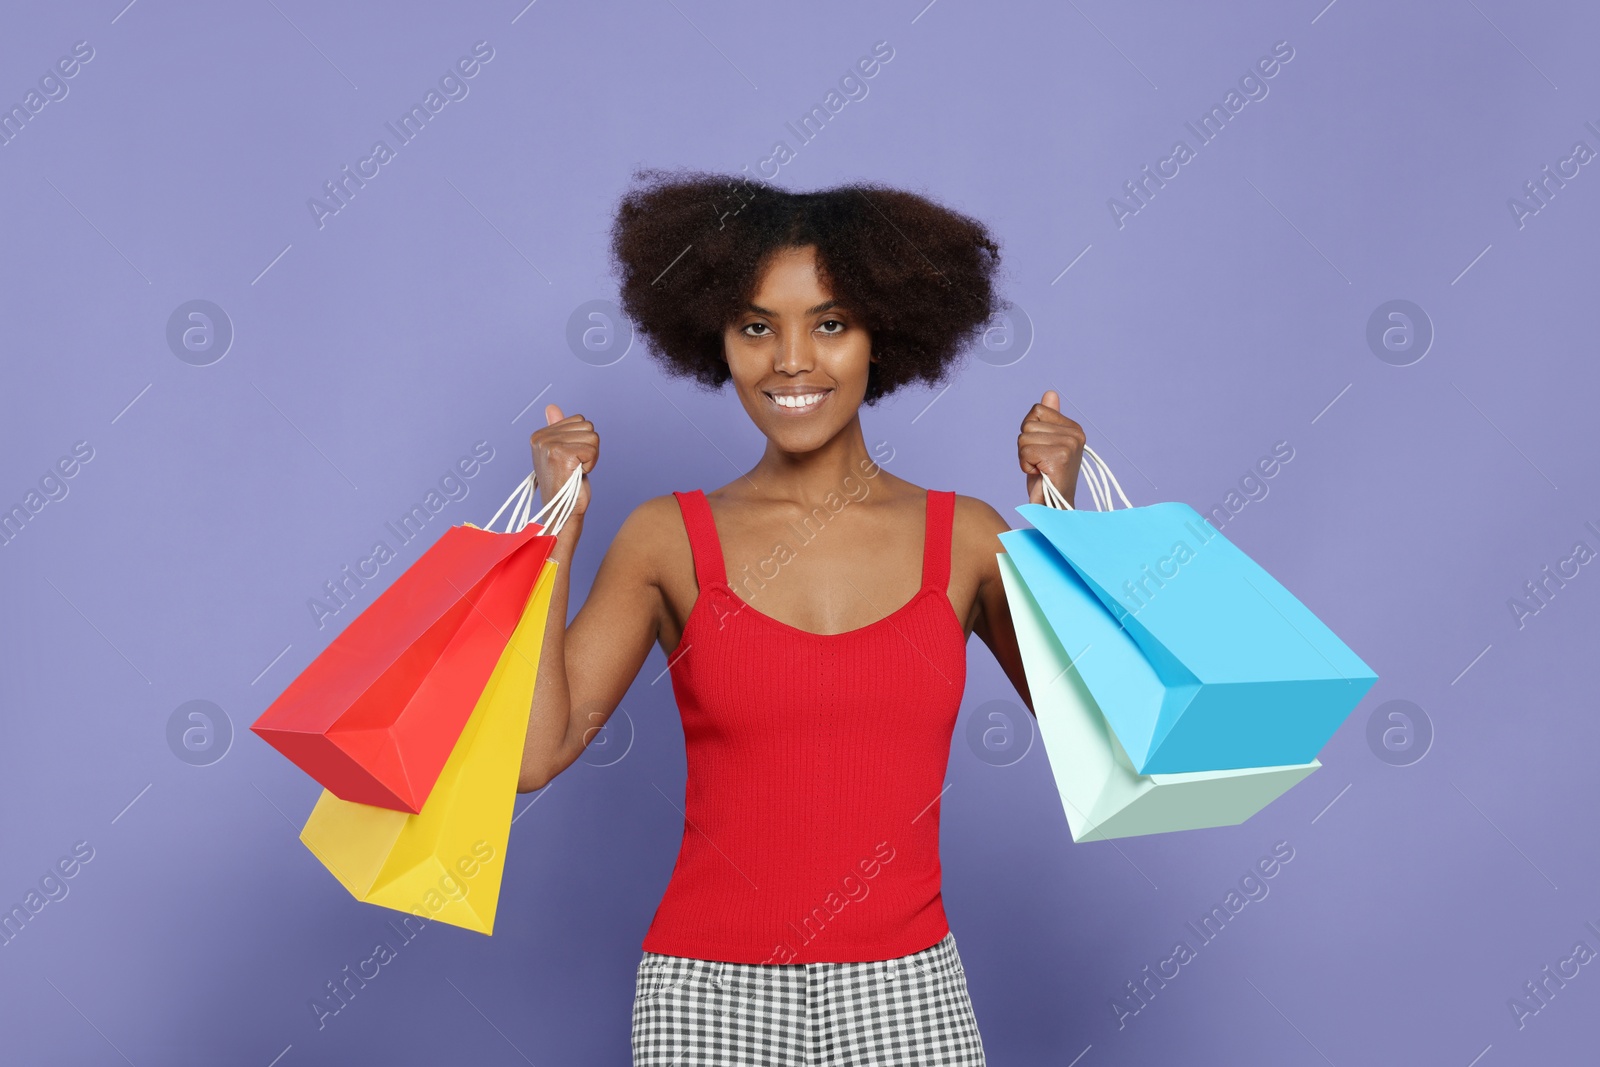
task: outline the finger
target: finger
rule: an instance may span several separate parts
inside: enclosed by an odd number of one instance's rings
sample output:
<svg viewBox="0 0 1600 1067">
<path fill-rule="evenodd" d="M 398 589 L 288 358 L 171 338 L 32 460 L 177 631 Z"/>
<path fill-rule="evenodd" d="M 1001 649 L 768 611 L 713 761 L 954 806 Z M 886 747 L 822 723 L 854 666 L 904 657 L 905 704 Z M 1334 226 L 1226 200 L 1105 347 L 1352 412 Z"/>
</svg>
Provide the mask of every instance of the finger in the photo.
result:
<svg viewBox="0 0 1600 1067">
<path fill-rule="evenodd" d="M 1018 456 L 1019 460 L 1019 465 L 1023 471 L 1031 475 L 1036 474 L 1038 470 L 1039 449 L 1033 446 L 1024 446 L 1019 442 Z"/>
<path fill-rule="evenodd" d="M 1060 412 L 1060 397 L 1056 390 L 1050 389 L 1045 392 L 1042 401 L 1044 405 L 1052 410 Z"/>
<path fill-rule="evenodd" d="M 580 468 L 587 472 L 592 468 L 598 456 L 598 449 L 596 445 L 576 445 L 561 443 L 551 449 L 549 455 L 553 463 L 567 477 Z"/>
<path fill-rule="evenodd" d="M 1035 405 L 1024 422 L 1025 427 L 1030 425 L 1039 428 L 1046 428 L 1067 430 L 1077 432 L 1082 432 L 1082 426 L 1078 422 L 1059 412 L 1041 405 Z"/>
<path fill-rule="evenodd" d="M 1081 428 L 1081 424 L 1057 410 L 1042 403 L 1033 405 L 1026 420 L 1054 426 Z"/>
<path fill-rule="evenodd" d="M 1056 409 L 1042 403 L 1036 403 L 1029 411 L 1023 422 L 1024 427 L 1030 424 L 1035 424 L 1056 427 L 1078 427 L 1076 422 Z"/>
<path fill-rule="evenodd" d="M 545 427 L 543 431 L 545 439 L 553 442 L 558 440 L 568 443 L 576 443 L 598 439 L 592 424 L 585 421 L 577 421 L 580 417 L 573 415 L 565 418 L 558 423 Z"/>
<path fill-rule="evenodd" d="M 552 403 L 546 405 L 544 410 L 547 421 L 547 425 L 551 425 L 563 418 L 561 410 L 556 404 Z"/>
<path fill-rule="evenodd" d="M 1082 432 L 1064 428 L 1053 427 L 1027 430 L 1018 435 L 1019 446 L 1042 446 L 1052 448 L 1061 448 L 1065 447 L 1075 450 L 1081 450 L 1086 440 Z"/>
<path fill-rule="evenodd" d="M 1069 480 L 1075 481 L 1077 472 L 1081 464 L 1081 457 L 1074 454 L 1063 453 L 1059 447 L 1049 446 L 1024 446 L 1019 449 L 1019 464 L 1025 472 L 1050 478 L 1059 489 Z"/>
</svg>

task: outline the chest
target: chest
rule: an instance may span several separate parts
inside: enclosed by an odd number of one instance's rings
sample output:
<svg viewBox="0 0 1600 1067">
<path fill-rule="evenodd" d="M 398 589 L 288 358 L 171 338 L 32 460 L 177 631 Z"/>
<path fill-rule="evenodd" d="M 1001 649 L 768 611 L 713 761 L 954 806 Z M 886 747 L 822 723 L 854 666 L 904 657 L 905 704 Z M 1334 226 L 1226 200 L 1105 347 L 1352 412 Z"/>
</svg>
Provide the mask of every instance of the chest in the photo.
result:
<svg viewBox="0 0 1600 1067">
<path fill-rule="evenodd" d="M 976 586 L 974 578 L 952 569 L 951 494 L 922 493 L 897 505 L 803 509 L 720 505 L 716 512 L 702 494 L 678 494 L 687 536 L 663 584 L 668 616 L 662 623 L 661 646 L 671 654 L 684 640 L 691 616 L 703 601 L 720 620 L 737 615 L 801 646 L 848 635 L 865 636 L 878 627 L 896 628 L 916 609 L 938 620 L 939 627 L 952 622 L 963 643 Z"/>
<path fill-rule="evenodd" d="M 763 746 L 793 753 L 840 745 L 876 750 L 893 738 L 935 727 L 947 732 L 958 712 L 966 679 L 965 630 L 943 591 L 929 586 L 918 589 L 905 603 L 857 628 L 827 634 L 807 632 L 767 615 L 737 596 L 727 583 L 707 583 L 689 613 L 679 644 L 669 656 L 672 685 L 689 739 Z"/>
<path fill-rule="evenodd" d="M 810 521 L 791 521 L 755 529 L 733 524 L 721 540 L 726 581 L 736 596 L 751 607 L 798 630 L 827 636 L 860 629 L 893 613 L 914 598 L 924 586 L 922 530 L 862 528 L 835 518 L 829 526 Z"/>
</svg>

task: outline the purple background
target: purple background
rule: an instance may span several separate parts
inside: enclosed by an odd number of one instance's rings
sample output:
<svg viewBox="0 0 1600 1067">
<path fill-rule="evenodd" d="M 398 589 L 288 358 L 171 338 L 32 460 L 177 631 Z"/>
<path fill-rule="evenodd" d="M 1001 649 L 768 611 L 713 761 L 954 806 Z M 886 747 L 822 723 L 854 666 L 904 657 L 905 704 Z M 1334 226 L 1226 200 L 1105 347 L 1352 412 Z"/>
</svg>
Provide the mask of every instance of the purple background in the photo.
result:
<svg viewBox="0 0 1600 1067">
<path fill-rule="evenodd" d="M 683 739 L 656 649 L 596 750 L 539 794 L 519 797 L 495 937 L 433 923 L 319 1031 L 309 999 L 391 933 L 388 912 L 352 900 L 296 838 L 319 787 L 245 729 L 350 616 L 319 630 L 306 604 L 481 439 L 495 456 L 366 592 L 368 600 L 451 522 L 483 521 L 528 468 L 527 439 L 549 400 L 594 419 L 605 441 L 573 584 L 577 602 L 624 515 L 648 494 L 723 484 L 756 460 L 761 440 L 734 400 L 664 378 L 637 344 L 577 358 L 566 337 L 575 308 L 615 296 L 604 247 L 610 212 L 637 164 L 755 172 L 780 138 L 797 151 L 775 180 L 802 191 L 862 177 L 925 191 L 993 226 L 1029 347 L 998 332 L 946 391 L 908 390 L 864 414 L 867 442 L 889 441 L 896 475 L 987 499 L 1009 517 L 1024 494 L 1014 435 L 1031 402 L 1056 387 L 1138 504 L 1177 499 L 1209 511 L 1281 440 L 1295 455 L 1224 528 L 1373 666 L 1381 680 L 1320 755 L 1325 767 L 1244 826 L 1074 846 L 1040 745 L 1016 733 L 1005 751 L 967 740 L 983 704 L 1020 703 L 977 641 L 942 808 L 945 899 L 992 1064 L 1538 1064 L 1594 1055 L 1600 965 L 1587 965 L 1520 1027 L 1507 1002 L 1600 927 L 1592 670 L 1600 565 L 1587 564 L 1520 627 L 1507 602 L 1582 542 L 1600 550 L 1594 442 L 1594 246 L 1600 171 L 1590 163 L 1520 228 L 1506 202 L 1581 139 L 1600 150 L 1599 17 L 1579 3 L 1268 4 L 826 4 L 787 9 L 701 0 L 603 4 L 207 5 L 109 2 L 9 10 L 0 26 L 0 104 L 13 105 L 80 39 L 95 55 L 0 151 L 1 508 L 16 505 L 79 440 L 94 456 L 0 553 L 4 640 L 0 903 L 9 910 L 79 840 L 95 855 L 0 953 L 4 1059 L 28 1064 L 626 1063 L 634 965 L 679 845 Z M 468 88 L 320 229 L 306 204 L 481 39 L 495 50 Z M 1280 840 L 1295 850 L 1269 889 L 1121 1028 L 1111 1003 Z M 1279 40 L 1295 57 L 1120 229 L 1106 203 L 1230 89 Z M 1368 316 L 1392 298 L 1420 304 L 1437 334 L 1424 359 L 1396 367 L 1367 345 Z M 165 340 L 169 316 L 194 298 L 220 305 L 236 333 L 224 357 L 204 367 L 180 360 Z M 190 699 L 219 704 L 235 732 L 224 759 L 193 767 L 168 747 L 167 720 Z M 787 129 L 881 40 L 895 55 L 808 145 Z M 1396 752 L 1368 742 L 1368 719 L 1392 699 L 1419 705 L 1434 734 Z"/>
</svg>

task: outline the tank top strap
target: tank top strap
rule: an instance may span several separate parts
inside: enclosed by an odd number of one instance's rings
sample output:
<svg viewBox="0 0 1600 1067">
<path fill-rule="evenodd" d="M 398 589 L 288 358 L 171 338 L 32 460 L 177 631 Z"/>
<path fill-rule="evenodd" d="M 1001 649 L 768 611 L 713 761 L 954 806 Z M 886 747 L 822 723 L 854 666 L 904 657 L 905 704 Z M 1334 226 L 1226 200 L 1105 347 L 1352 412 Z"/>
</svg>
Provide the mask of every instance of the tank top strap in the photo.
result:
<svg viewBox="0 0 1600 1067">
<path fill-rule="evenodd" d="M 697 489 L 689 492 L 673 492 L 683 517 L 691 548 L 698 586 L 702 588 L 713 583 L 725 583 L 725 571 L 722 551 L 709 504 L 701 490 Z"/>
<path fill-rule="evenodd" d="M 926 506 L 926 525 L 923 567 L 923 585 L 945 592 L 949 582 L 953 531 L 953 522 L 955 495 L 954 491 L 937 491 L 929 489 Z"/>
</svg>

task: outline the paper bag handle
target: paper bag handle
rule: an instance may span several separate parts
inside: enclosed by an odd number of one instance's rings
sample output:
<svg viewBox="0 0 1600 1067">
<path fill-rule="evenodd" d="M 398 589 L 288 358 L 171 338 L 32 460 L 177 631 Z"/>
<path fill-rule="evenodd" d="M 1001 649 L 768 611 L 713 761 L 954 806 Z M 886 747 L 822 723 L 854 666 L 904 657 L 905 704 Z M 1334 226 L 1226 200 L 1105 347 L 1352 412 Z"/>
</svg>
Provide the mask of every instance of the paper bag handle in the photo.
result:
<svg viewBox="0 0 1600 1067">
<path fill-rule="evenodd" d="M 1133 507 L 1103 458 L 1085 443 L 1082 472 L 1096 506 L 1096 510 L 1103 511 L 1114 510 L 1115 504 L 1112 495 L 1112 488 L 1125 507 Z M 1045 505 L 1057 509 L 1073 510 L 1072 506 L 1047 477 L 1042 477 L 1043 496 Z"/>
<path fill-rule="evenodd" d="M 489 521 L 484 528 L 492 532 L 507 508 L 511 508 L 504 533 L 517 533 L 532 522 L 539 522 L 545 526 L 543 533 L 550 536 L 558 535 L 573 512 L 580 492 L 583 470 L 581 464 L 550 500 L 534 515 L 529 514 L 536 484 L 536 476 L 532 471 L 514 490 Z"/>
</svg>

